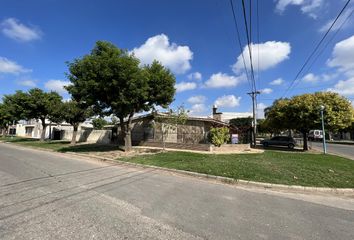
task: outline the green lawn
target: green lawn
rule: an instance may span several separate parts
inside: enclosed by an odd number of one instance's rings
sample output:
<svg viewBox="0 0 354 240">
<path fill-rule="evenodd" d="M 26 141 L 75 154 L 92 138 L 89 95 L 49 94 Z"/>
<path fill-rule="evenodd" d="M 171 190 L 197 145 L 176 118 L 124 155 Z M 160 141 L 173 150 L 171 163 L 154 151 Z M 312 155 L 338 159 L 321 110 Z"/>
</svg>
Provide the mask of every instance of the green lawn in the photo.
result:
<svg viewBox="0 0 354 240">
<path fill-rule="evenodd" d="M 69 145 L 70 142 L 66 141 L 47 141 L 41 142 L 37 139 L 28 138 L 14 137 L 2 137 L 0 140 L 9 142 L 25 146 L 29 146 L 33 147 L 49 149 L 56 151 L 64 147 L 70 146 Z"/>
<path fill-rule="evenodd" d="M 328 155 L 304 153 L 296 153 L 269 151 L 266 151 L 261 154 L 239 154 L 225 155 L 203 154 L 180 152 L 169 152 L 153 155 L 149 155 L 130 158 L 124 158 L 123 161 L 163 167 L 196 172 L 227 177 L 238 179 L 272 183 L 293 185 L 347 188 L 354 188 L 354 161 L 332 155 Z"/>
<path fill-rule="evenodd" d="M 354 188 L 354 161 L 331 155 L 327 155 L 296 152 L 285 152 L 268 150 L 260 154 L 234 154 L 228 155 L 202 154 L 182 152 L 170 152 L 160 153 L 153 155 L 145 155 L 129 158 L 120 158 L 119 160 L 150 165 L 196 172 L 233 178 L 253 181 L 295 185 L 325 187 Z M 41 142 L 35 139 L 22 138 L 16 137 L 0 137 L 0 140 L 6 141 L 26 146 L 49 149 L 60 152 L 102 152 L 114 150 L 120 150 L 118 146 L 112 145 L 86 144 L 82 145 L 70 146 L 68 141 L 49 141 Z"/>
</svg>

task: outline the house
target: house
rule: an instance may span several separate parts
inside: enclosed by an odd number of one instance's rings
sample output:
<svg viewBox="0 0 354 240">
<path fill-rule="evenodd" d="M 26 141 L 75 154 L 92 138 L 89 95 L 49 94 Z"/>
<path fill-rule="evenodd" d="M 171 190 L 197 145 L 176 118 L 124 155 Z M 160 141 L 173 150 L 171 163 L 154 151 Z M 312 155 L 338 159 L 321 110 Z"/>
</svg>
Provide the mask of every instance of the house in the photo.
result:
<svg viewBox="0 0 354 240">
<path fill-rule="evenodd" d="M 15 131 L 17 136 L 33 138 L 40 138 L 43 130 L 43 128 L 40 120 L 30 119 L 32 120 L 22 120 L 18 122 L 15 127 Z M 53 123 L 49 120 L 45 120 L 47 125 L 46 129 L 45 138 L 47 139 L 52 138 L 50 139 L 55 139 L 55 135 L 60 131 L 73 131 L 73 127 L 69 124 L 64 122 L 65 123 L 56 124 L 58 123 Z M 92 124 L 90 122 L 86 122 L 82 124 L 81 124 L 79 128 L 79 129 L 88 128 L 92 128 Z"/>
<path fill-rule="evenodd" d="M 212 117 L 197 117 L 189 116 L 183 125 L 178 125 L 173 126 L 169 123 L 164 122 L 163 119 L 168 117 L 169 115 L 165 113 L 150 113 L 133 118 L 132 123 L 132 141 L 133 145 L 148 146 L 160 147 L 165 146 L 168 148 L 185 149 L 209 151 L 210 146 L 209 137 L 209 132 L 212 127 L 230 127 L 229 124 L 221 120 L 222 113 L 218 112 L 215 105 L 213 108 L 213 113 Z M 124 140 L 119 127 L 107 126 L 106 129 L 112 129 L 113 142 L 118 142 L 123 144 Z M 236 129 L 232 130 L 236 132 Z"/>
</svg>

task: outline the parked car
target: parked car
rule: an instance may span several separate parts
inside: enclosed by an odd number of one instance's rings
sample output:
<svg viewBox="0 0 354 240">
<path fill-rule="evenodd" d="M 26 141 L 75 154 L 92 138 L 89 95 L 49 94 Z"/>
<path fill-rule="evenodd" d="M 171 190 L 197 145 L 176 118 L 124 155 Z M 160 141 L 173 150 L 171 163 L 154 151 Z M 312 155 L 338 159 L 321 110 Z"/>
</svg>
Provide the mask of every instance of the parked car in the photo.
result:
<svg viewBox="0 0 354 240">
<path fill-rule="evenodd" d="M 293 149 L 296 145 L 296 141 L 291 137 L 283 136 L 276 136 L 270 139 L 267 139 L 263 140 L 260 142 L 264 147 L 273 146 L 286 146 L 290 149 Z"/>
<path fill-rule="evenodd" d="M 308 135 L 308 139 L 311 141 L 322 141 L 323 137 L 323 133 L 322 130 L 310 130 Z"/>
</svg>

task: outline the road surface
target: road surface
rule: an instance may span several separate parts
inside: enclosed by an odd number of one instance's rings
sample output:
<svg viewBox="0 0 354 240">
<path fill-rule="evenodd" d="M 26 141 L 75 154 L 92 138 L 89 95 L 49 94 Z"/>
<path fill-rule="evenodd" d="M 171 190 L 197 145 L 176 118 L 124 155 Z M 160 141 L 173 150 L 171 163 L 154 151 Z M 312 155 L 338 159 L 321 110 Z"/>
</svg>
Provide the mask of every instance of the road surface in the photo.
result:
<svg viewBox="0 0 354 240">
<path fill-rule="evenodd" d="M 335 144 L 332 144 L 328 143 L 327 145 L 327 149 L 328 153 L 345 157 L 349 158 L 353 160 L 354 160 L 354 145 Z M 321 142 L 309 142 L 309 146 L 312 146 L 312 148 L 321 151 L 323 151 L 323 146 Z"/>
<path fill-rule="evenodd" d="M 118 165 L 114 165 L 70 157 L 59 154 L 25 149 L 8 144 L 0 143 L 0 240 L 15 239 L 86 239 L 190 239 L 302 239 L 354 239 L 354 199 L 350 197 L 276 192 L 258 189 L 249 189 L 216 183 L 191 177 L 176 175 L 166 172 L 150 169 L 144 169 Z"/>
</svg>

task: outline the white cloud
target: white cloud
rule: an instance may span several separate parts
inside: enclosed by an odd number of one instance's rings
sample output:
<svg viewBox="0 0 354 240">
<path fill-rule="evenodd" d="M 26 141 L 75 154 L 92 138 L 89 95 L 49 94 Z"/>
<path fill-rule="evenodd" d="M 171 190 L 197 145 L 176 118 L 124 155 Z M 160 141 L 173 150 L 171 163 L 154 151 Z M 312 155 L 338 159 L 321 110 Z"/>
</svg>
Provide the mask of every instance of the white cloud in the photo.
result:
<svg viewBox="0 0 354 240">
<path fill-rule="evenodd" d="M 274 41 L 268 41 L 268 42 L 257 44 L 251 44 L 252 52 L 252 58 L 254 70 L 258 69 L 258 56 L 259 58 L 259 70 L 266 70 L 270 68 L 274 67 L 283 61 L 289 58 L 289 56 L 291 49 L 290 43 L 286 42 Z M 232 66 L 233 72 L 238 73 L 244 69 L 244 65 L 242 55 L 240 54 L 237 59 L 236 63 Z M 251 69 L 248 46 L 244 46 L 243 53 L 245 60 L 245 62 L 247 69 Z M 259 53 L 257 52 L 259 48 Z"/>
<path fill-rule="evenodd" d="M 24 79 L 26 80 L 22 80 L 18 81 L 18 84 L 22 86 L 34 88 L 32 87 L 36 87 L 37 83 L 36 85 L 36 81 L 28 79 Z"/>
<path fill-rule="evenodd" d="M 223 73 L 219 72 L 219 73 L 214 74 L 205 82 L 205 86 L 209 88 L 213 88 L 232 87 L 236 86 L 239 84 L 245 81 L 246 79 L 247 78 L 243 75 L 237 77 L 228 75 L 228 74 Z"/>
<path fill-rule="evenodd" d="M 40 39 L 42 34 L 41 32 L 38 28 L 34 27 L 30 27 L 23 24 L 18 20 L 14 18 L 9 18 L 7 19 L 6 19 L 1 23 L 2 33 L 8 37 L 18 41 L 26 42 L 29 41 Z"/>
<path fill-rule="evenodd" d="M 262 103 L 258 103 L 257 106 L 257 118 L 264 118 L 264 109 L 268 107 L 266 104 Z"/>
<path fill-rule="evenodd" d="M 233 95 L 224 95 L 224 96 L 217 98 L 214 103 L 216 105 L 219 107 L 235 107 L 240 105 L 240 103 L 241 97 L 237 97 Z"/>
<path fill-rule="evenodd" d="M 315 19 L 317 18 L 317 15 L 319 10 L 323 5 L 324 0 L 277 0 L 276 9 L 276 11 L 280 13 L 281 14 L 285 11 L 287 7 L 291 5 L 300 6 L 302 13 L 307 15 Z"/>
<path fill-rule="evenodd" d="M 309 73 L 305 75 L 302 79 L 303 82 L 311 83 L 315 83 L 319 81 L 319 76 L 317 76 L 312 73 Z"/>
<path fill-rule="evenodd" d="M 338 77 L 338 73 L 334 73 L 330 74 L 323 74 L 321 75 L 321 79 L 324 81 L 328 81 L 332 80 L 337 77 Z"/>
<path fill-rule="evenodd" d="M 332 88 L 327 89 L 327 91 L 337 92 L 338 93 L 344 95 L 354 95 L 354 77 L 351 78 L 347 80 L 341 80 Z"/>
<path fill-rule="evenodd" d="M 206 104 L 200 103 L 196 103 L 198 104 L 194 104 L 192 105 L 190 113 L 201 113 L 206 111 L 207 109 L 205 105 Z"/>
<path fill-rule="evenodd" d="M 331 31 L 337 31 L 343 24 L 342 28 L 344 28 L 350 25 L 351 25 L 352 21 L 349 17 L 349 19 L 347 19 L 351 13 L 354 9 L 352 8 L 348 8 L 341 16 L 337 21 L 335 25 L 333 25 L 332 29 L 331 27 Z M 318 30 L 321 32 L 325 32 L 330 28 L 333 23 L 335 19 L 334 18 L 329 20 Z"/>
<path fill-rule="evenodd" d="M 285 81 L 281 78 L 277 78 L 279 79 L 276 79 L 269 83 L 271 85 L 282 85 L 284 82 Z"/>
<path fill-rule="evenodd" d="M 0 73 L 18 74 L 20 73 L 31 72 L 31 70 L 30 69 L 26 69 L 20 65 L 15 62 L 8 59 L 0 56 Z"/>
<path fill-rule="evenodd" d="M 58 92 L 59 94 L 63 94 L 67 92 L 64 88 L 64 86 L 70 85 L 70 83 L 69 81 L 57 80 L 53 80 L 55 79 L 51 80 L 50 80 L 45 83 L 45 88 L 48 90 Z"/>
<path fill-rule="evenodd" d="M 187 91 L 188 90 L 192 90 L 196 88 L 197 86 L 198 85 L 194 82 L 180 82 L 182 83 L 177 83 L 175 86 L 177 92 Z"/>
<path fill-rule="evenodd" d="M 198 81 L 202 79 L 202 74 L 199 72 L 195 72 L 188 75 L 188 77 L 189 80 L 198 80 Z"/>
<path fill-rule="evenodd" d="M 337 43 L 336 44 L 332 52 L 332 58 L 327 61 L 328 66 L 333 67 L 338 67 L 340 71 L 341 71 L 345 73 L 349 76 L 354 76 L 354 35 L 344 40 Z"/>
<path fill-rule="evenodd" d="M 274 91 L 270 88 L 263 88 L 265 89 L 261 89 L 260 92 L 264 94 L 269 94 L 273 92 Z"/>
<path fill-rule="evenodd" d="M 132 50 L 136 57 L 139 58 L 142 64 L 149 64 L 156 60 L 160 61 L 164 66 L 170 68 L 174 72 L 178 74 L 184 73 L 191 68 L 190 62 L 193 57 L 193 53 L 188 46 L 179 46 L 175 43 L 170 43 L 168 38 L 165 34 L 161 34 L 152 37 L 147 40 L 144 44 L 139 47 Z"/>
<path fill-rule="evenodd" d="M 291 5 L 299 5 L 303 4 L 304 0 L 278 0 L 276 6 L 276 10 L 280 12 L 281 13 L 283 13 L 288 6 Z"/>
<path fill-rule="evenodd" d="M 195 95 L 197 96 L 193 96 L 189 98 L 188 99 L 187 101 L 192 104 L 204 103 L 206 99 L 206 97 L 202 95 Z"/>
<path fill-rule="evenodd" d="M 326 90 L 336 92 L 343 95 L 354 95 L 354 53 L 353 55 L 354 49 L 354 35 L 350 37 L 337 43 L 336 44 L 332 52 L 332 58 L 327 61 L 328 66 L 338 68 L 339 71 L 331 76 L 332 78 L 337 77 L 340 73 L 344 73 L 349 79 L 339 81 L 333 87 Z"/>
</svg>

